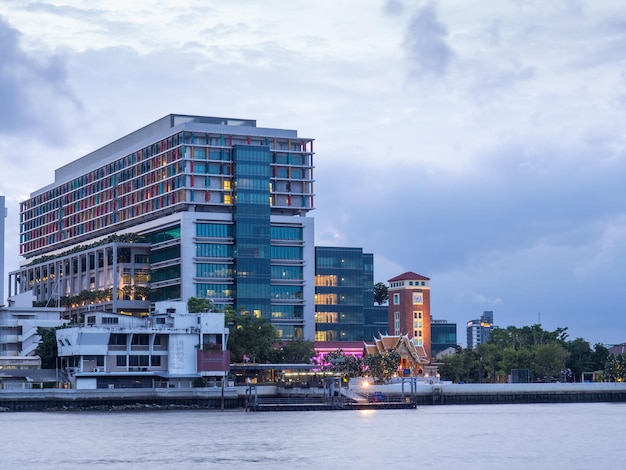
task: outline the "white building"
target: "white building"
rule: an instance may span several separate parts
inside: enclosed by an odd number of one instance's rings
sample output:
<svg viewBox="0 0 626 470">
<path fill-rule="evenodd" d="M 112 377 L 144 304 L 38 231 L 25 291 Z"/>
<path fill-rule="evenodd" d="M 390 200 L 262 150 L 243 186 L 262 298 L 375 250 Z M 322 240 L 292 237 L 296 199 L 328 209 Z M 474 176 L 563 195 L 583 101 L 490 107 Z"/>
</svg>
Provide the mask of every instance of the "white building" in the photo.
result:
<svg viewBox="0 0 626 470">
<path fill-rule="evenodd" d="M 228 330 L 224 324 L 224 313 L 215 312 L 187 313 L 185 302 L 157 302 L 155 311 L 145 317 L 139 317 L 107 312 L 92 312 L 85 315 L 85 322 L 82 326 L 56 330 L 59 355 L 63 368 L 67 371 L 73 387 L 80 389 L 115 388 L 192 387 L 195 381 L 202 378 L 214 379 L 226 377 L 229 367 L 229 353 L 226 349 Z"/>
<path fill-rule="evenodd" d="M 34 297 L 27 293 L 9 299 L 9 307 L 0 307 L 0 356 L 33 356 L 41 338 L 37 333 L 37 327 L 53 328 L 60 326 L 66 322 L 61 319 L 63 308 L 46 308 L 32 307 Z"/>
</svg>

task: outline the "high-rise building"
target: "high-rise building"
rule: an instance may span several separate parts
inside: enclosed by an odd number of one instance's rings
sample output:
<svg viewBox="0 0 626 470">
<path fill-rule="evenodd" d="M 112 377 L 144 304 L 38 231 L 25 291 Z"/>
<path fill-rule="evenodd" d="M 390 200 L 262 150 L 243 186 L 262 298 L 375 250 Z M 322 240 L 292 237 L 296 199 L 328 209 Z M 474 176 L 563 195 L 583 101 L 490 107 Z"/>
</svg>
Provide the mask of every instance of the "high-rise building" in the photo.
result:
<svg viewBox="0 0 626 470">
<path fill-rule="evenodd" d="M 5 241 L 5 219 L 7 215 L 7 211 L 5 205 L 5 197 L 0 195 L 0 306 L 5 304 L 4 289 L 5 283 L 4 272 Z"/>
<path fill-rule="evenodd" d="M 495 327 L 493 324 L 493 311 L 484 311 L 479 319 L 472 320 L 467 323 L 467 348 L 472 349 L 478 345 L 487 342 L 490 337 L 490 333 Z"/>
<path fill-rule="evenodd" d="M 427 357 L 431 359 L 431 322 L 429 278 L 412 272 L 407 272 L 389 280 L 389 305 L 388 310 L 389 334 L 394 335 L 408 335 L 415 345 L 423 347 Z"/>
<path fill-rule="evenodd" d="M 316 342 L 352 341 L 362 343 L 366 339 L 364 333 L 364 308 L 374 307 L 373 280 L 373 254 L 363 253 L 362 248 L 332 247 L 323 247 L 317 246 L 315 250 L 316 267 L 315 272 L 315 323 L 316 329 L 315 338 Z"/>
<path fill-rule="evenodd" d="M 259 128 L 254 120 L 182 115 L 169 115 L 56 170 L 54 182 L 34 192 L 20 207 L 20 250 L 25 259 L 20 269 L 10 273 L 9 296 L 32 290 L 39 303 L 64 305 L 71 317 L 83 318 L 85 313 L 96 308 L 115 313 L 148 314 L 151 302 L 206 297 L 218 306 L 231 305 L 238 311 L 270 319 L 282 338 L 314 338 L 314 285 L 306 280 L 314 278 L 314 221 L 306 215 L 314 208 L 313 175 L 313 139 L 300 137 L 295 130 Z"/>
</svg>

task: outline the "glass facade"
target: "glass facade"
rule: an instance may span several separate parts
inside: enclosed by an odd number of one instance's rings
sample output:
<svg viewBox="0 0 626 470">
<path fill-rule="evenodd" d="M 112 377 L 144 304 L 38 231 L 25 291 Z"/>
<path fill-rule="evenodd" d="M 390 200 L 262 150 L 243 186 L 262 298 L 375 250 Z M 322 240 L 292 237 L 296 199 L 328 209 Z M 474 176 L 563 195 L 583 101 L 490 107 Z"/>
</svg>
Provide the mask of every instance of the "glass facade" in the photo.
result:
<svg viewBox="0 0 626 470">
<path fill-rule="evenodd" d="M 440 352 L 448 348 L 457 346 L 457 325 L 454 323 L 449 323 L 444 320 L 431 320 L 431 356 L 434 357 Z"/>
<path fill-rule="evenodd" d="M 327 247 L 316 247 L 315 303 L 316 307 L 315 319 L 316 333 L 316 341 L 362 341 L 372 339 L 365 336 L 365 309 L 372 307 L 374 303 L 373 292 L 373 254 L 364 254 L 361 248 Z"/>
<path fill-rule="evenodd" d="M 270 169 L 271 155 L 268 147 L 258 146 L 234 146 L 234 177 L 236 205 L 234 210 L 235 232 L 235 264 L 237 293 L 235 307 L 237 312 L 250 313 L 258 317 L 271 319 L 270 284 L 271 276 L 270 229 Z"/>
</svg>

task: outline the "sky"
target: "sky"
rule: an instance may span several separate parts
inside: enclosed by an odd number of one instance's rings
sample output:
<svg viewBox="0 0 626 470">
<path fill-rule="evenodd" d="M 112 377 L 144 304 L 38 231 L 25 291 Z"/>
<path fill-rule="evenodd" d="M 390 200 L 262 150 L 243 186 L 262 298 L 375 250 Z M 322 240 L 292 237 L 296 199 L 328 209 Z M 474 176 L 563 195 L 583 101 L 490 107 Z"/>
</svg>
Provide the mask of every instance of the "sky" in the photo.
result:
<svg viewBox="0 0 626 470">
<path fill-rule="evenodd" d="M 375 281 L 385 281 L 408 270 L 430 277 L 432 318 L 456 323 L 459 342 L 465 344 L 465 323 L 491 309 L 497 326 L 541 324 L 548 331 L 567 326 L 570 339 L 585 338 L 591 345 L 626 342 L 626 38 L 626 12 L 621 1 L 605 0 L 444 0 L 300 0 L 296 1 L 128 0 L 3 0 L 0 4 L 0 194 L 7 198 L 5 274 L 19 266 L 19 204 L 32 192 L 54 181 L 54 170 L 134 130 L 171 113 L 256 119 L 258 127 L 297 129 L 300 136 L 315 138 L 315 245 L 361 247 L 375 258 Z"/>
</svg>

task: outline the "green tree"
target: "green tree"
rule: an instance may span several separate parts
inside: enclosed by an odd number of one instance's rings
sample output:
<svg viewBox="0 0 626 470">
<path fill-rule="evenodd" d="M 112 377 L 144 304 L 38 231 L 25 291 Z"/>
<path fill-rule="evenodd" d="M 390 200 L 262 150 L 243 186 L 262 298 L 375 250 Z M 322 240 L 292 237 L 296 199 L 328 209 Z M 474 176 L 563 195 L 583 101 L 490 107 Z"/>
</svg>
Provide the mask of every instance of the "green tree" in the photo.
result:
<svg viewBox="0 0 626 470">
<path fill-rule="evenodd" d="M 374 286 L 373 291 L 374 289 L 374 299 L 377 304 L 380 305 L 384 304 L 388 299 L 388 289 L 387 285 L 382 282 L 377 282 Z"/>
<path fill-rule="evenodd" d="M 610 354 L 609 350 L 605 346 L 600 343 L 596 343 L 594 346 L 594 350 L 592 354 L 592 369 L 590 370 L 597 371 L 602 370 Z"/>
<path fill-rule="evenodd" d="M 231 353 L 231 357 L 234 362 L 243 362 L 244 355 L 249 357 L 252 362 L 261 363 L 265 363 L 271 360 L 273 345 L 276 339 L 276 332 L 269 320 L 249 314 L 238 314 L 231 308 L 226 308 L 225 316 L 227 324 L 229 328 L 229 336 L 227 345 L 228 349 Z"/>
<path fill-rule="evenodd" d="M 532 376 L 536 379 L 547 377 L 554 377 L 559 376 L 561 371 L 565 369 L 568 353 L 563 346 L 555 342 L 548 344 L 537 344 L 532 348 L 533 354 L 533 360 L 531 370 Z"/>
<path fill-rule="evenodd" d="M 439 372 L 442 379 L 457 382 L 474 383 L 478 382 L 479 372 L 479 354 L 473 349 L 466 348 L 464 349 L 459 349 L 457 353 L 446 357 L 442 360 L 443 364 L 439 368 Z"/>
<path fill-rule="evenodd" d="M 397 373 L 401 358 L 400 354 L 395 351 L 391 351 L 367 356 L 362 360 L 365 368 L 365 373 L 375 379 L 377 383 L 383 383 L 391 378 Z"/>
<path fill-rule="evenodd" d="M 578 338 L 565 344 L 569 355 L 566 365 L 572 372 L 575 381 L 580 381 L 584 372 L 591 372 L 595 370 L 594 367 L 593 352 L 588 342 L 582 338 Z"/>
<path fill-rule="evenodd" d="M 214 309 L 214 305 L 209 299 L 203 298 L 190 297 L 187 303 L 188 313 L 198 313 L 202 312 L 206 310 L 210 310 Z"/>
<path fill-rule="evenodd" d="M 314 343 L 306 340 L 297 339 L 283 343 L 283 344 L 278 347 L 274 348 L 271 355 L 271 363 L 296 364 L 308 364 L 315 355 Z"/>
<path fill-rule="evenodd" d="M 342 374 L 346 377 L 360 377 L 363 373 L 363 359 L 353 355 L 345 354 L 341 348 L 326 354 L 322 357 L 319 364 L 323 371 L 338 373 Z"/>
<path fill-rule="evenodd" d="M 37 327 L 37 333 L 41 338 L 37 347 L 35 350 L 35 354 L 41 358 L 42 364 L 42 369 L 52 369 L 56 368 L 56 363 L 58 355 L 58 352 L 56 336 L 56 328 L 51 328 Z"/>
<path fill-rule="evenodd" d="M 606 361 L 604 368 L 604 373 L 603 380 L 611 382 L 622 382 L 626 380 L 626 362 L 623 354 L 619 354 L 615 355 L 610 353 Z"/>
</svg>

